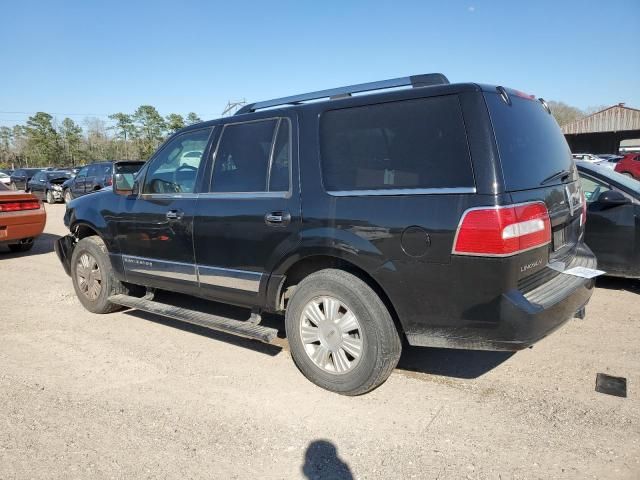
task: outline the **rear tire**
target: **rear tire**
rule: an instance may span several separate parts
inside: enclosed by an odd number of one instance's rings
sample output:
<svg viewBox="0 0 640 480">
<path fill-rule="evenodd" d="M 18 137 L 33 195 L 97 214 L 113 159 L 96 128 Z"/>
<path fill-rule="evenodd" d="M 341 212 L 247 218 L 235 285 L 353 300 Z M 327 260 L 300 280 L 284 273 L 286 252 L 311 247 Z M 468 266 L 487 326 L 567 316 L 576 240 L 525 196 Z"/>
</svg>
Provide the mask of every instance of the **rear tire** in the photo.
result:
<svg viewBox="0 0 640 480">
<path fill-rule="evenodd" d="M 21 252 L 25 252 L 31 250 L 33 247 L 34 243 L 33 239 L 29 239 L 31 240 L 24 243 L 10 244 L 9 243 L 8 247 L 10 251 L 16 253 Z"/>
<path fill-rule="evenodd" d="M 84 307 L 91 312 L 101 314 L 110 313 L 121 309 L 122 307 L 107 301 L 110 296 L 128 292 L 121 282 L 114 277 L 106 246 L 101 238 L 96 236 L 91 236 L 81 239 L 74 248 L 71 260 L 71 275 L 76 295 Z"/>
<path fill-rule="evenodd" d="M 291 353 L 297 367 L 313 383 L 328 390 L 345 395 L 361 395 L 374 389 L 385 381 L 398 363 L 402 348 L 401 341 L 390 313 L 378 295 L 364 282 L 354 275 L 341 270 L 325 269 L 310 275 L 297 285 L 286 310 L 285 325 Z"/>
</svg>

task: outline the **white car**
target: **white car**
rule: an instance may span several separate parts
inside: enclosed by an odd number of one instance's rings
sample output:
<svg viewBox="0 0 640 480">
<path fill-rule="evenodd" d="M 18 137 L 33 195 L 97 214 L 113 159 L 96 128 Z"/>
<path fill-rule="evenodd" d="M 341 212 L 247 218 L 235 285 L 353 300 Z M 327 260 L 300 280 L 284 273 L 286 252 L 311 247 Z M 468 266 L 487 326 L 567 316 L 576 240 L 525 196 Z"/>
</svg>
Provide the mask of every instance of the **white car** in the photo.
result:
<svg viewBox="0 0 640 480">
<path fill-rule="evenodd" d="M 0 183 L 1 183 L 8 186 L 10 183 L 10 176 L 4 173 L 0 172 Z"/>
<path fill-rule="evenodd" d="M 599 163 L 604 161 L 603 159 L 593 154 L 585 153 L 578 153 L 576 154 L 572 154 L 573 159 L 577 161 L 584 161 L 592 163 Z"/>
<path fill-rule="evenodd" d="M 188 151 L 181 155 L 180 165 L 189 166 L 197 169 L 200 163 L 201 158 L 203 153 L 202 151 Z"/>
</svg>

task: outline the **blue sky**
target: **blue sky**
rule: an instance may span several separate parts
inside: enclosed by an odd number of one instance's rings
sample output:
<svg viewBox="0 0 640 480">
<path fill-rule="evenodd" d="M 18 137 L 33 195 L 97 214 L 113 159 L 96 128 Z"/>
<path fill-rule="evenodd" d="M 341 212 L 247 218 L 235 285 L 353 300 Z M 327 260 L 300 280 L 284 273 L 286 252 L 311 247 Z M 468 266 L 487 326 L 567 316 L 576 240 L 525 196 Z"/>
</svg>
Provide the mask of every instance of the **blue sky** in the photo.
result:
<svg viewBox="0 0 640 480">
<path fill-rule="evenodd" d="M 428 72 L 444 72 L 452 82 L 472 81 L 510 86 L 548 99 L 561 100 L 581 108 L 623 102 L 640 109 L 640 0 L 506 2 L 494 1 L 305 1 L 133 1 L 35 1 L 3 2 L 0 35 L 0 112 L 54 112 L 60 121 L 69 112 L 80 123 L 85 116 L 101 116 L 118 111 L 131 112 L 141 104 L 154 104 L 162 114 L 196 112 L 206 119 L 217 117 L 229 99 L 260 100 L 324 88 Z M 0 126 L 26 121 L 26 114 L 0 113 Z"/>
</svg>

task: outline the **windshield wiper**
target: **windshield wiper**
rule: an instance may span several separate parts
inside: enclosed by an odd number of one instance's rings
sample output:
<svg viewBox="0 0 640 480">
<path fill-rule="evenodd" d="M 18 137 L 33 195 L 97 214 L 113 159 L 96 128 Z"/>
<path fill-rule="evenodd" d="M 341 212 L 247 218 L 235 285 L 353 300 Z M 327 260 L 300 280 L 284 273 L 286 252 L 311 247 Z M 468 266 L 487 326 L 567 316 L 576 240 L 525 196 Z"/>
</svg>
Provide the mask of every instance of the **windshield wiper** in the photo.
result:
<svg viewBox="0 0 640 480">
<path fill-rule="evenodd" d="M 564 183 L 571 174 L 571 171 L 564 169 L 562 170 L 557 172 L 541 181 L 540 185 L 544 185 L 549 183 L 557 179 L 561 179 L 561 182 Z"/>
</svg>

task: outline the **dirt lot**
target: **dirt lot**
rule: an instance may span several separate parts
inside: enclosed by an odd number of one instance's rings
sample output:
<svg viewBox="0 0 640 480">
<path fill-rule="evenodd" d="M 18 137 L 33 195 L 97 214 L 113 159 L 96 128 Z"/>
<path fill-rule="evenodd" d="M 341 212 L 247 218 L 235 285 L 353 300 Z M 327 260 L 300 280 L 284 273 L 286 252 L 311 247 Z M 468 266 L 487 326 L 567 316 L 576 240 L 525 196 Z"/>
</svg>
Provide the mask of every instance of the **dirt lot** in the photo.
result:
<svg viewBox="0 0 640 480">
<path fill-rule="evenodd" d="M 406 348 L 399 368 L 381 388 L 363 397 L 346 398 L 321 390 L 306 380 L 293 365 L 284 341 L 274 348 L 139 313 L 125 312 L 104 316 L 87 313 L 76 300 L 71 283 L 53 252 L 53 240 L 66 233 L 62 221 L 64 205 L 47 206 L 49 216 L 46 231 L 29 254 L 0 253 L 0 478 L 351 478 L 573 478 L 640 478 L 640 282 L 604 279 L 591 300 L 585 320 L 574 320 L 532 349 L 514 354 Z M 593 391 L 597 371 L 628 378 L 628 399 L 609 396 Z"/>
</svg>

